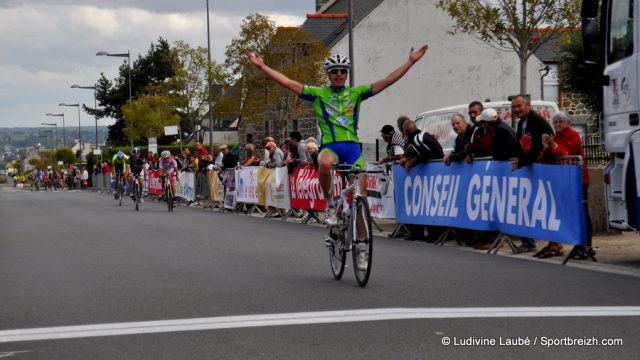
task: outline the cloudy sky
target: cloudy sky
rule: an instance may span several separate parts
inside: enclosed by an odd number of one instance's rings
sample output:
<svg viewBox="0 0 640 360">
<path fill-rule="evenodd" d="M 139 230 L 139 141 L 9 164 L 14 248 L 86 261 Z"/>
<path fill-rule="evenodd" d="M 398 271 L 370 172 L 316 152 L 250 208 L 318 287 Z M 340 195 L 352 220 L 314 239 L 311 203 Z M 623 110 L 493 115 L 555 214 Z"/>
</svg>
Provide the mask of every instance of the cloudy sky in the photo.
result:
<svg viewBox="0 0 640 360">
<path fill-rule="evenodd" d="M 0 97 L 0 127 L 39 126 L 43 122 L 54 122 L 60 118 L 46 117 L 45 113 L 65 111 L 67 119 L 77 120 L 77 109 L 69 107 L 57 107 L 60 102 L 93 104 L 93 94 L 90 90 L 70 89 L 70 85 L 93 86 L 102 71 L 110 79 L 115 77 L 123 58 L 95 56 L 96 52 L 103 50 L 114 53 L 125 53 L 130 50 L 132 59 L 145 52 L 161 36 L 171 43 L 183 39 L 193 46 L 207 46 L 206 0 L 0 0 Z M 209 0 L 212 56 L 217 62 L 223 62 L 225 46 L 238 34 L 241 21 L 250 14 L 259 13 L 270 16 L 279 25 L 289 26 L 302 24 L 307 14 L 315 11 L 315 0 Z M 92 118 L 84 112 L 81 116 L 83 127 L 95 124 Z M 99 125 L 110 124 L 104 119 Z"/>
</svg>

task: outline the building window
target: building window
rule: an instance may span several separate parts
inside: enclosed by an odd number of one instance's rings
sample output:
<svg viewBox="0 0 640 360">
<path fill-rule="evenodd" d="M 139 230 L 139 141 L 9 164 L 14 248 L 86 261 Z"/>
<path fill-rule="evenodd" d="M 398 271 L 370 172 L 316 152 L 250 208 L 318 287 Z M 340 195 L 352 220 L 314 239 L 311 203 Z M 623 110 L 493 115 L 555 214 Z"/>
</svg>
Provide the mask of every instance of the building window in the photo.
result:
<svg viewBox="0 0 640 360">
<path fill-rule="evenodd" d="M 250 134 L 246 134 L 246 144 L 252 144 L 253 142 L 253 135 L 249 133 Z"/>
<path fill-rule="evenodd" d="M 298 119 L 293 119 L 292 122 L 292 131 L 299 131 L 299 126 Z"/>
<path fill-rule="evenodd" d="M 264 128 L 265 136 L 269 136 L 270 132 L 270 127 L 269 120 L 265 120 L 264 124 Z"/>
<path fill-rule="evenodd" d="M 557 64 L 548 64 L 549 68 L 549 72 L 543 79 L 543 100 L 547 101 L 551 101 L 559 103 L 559 69 Z"/>
</svg>

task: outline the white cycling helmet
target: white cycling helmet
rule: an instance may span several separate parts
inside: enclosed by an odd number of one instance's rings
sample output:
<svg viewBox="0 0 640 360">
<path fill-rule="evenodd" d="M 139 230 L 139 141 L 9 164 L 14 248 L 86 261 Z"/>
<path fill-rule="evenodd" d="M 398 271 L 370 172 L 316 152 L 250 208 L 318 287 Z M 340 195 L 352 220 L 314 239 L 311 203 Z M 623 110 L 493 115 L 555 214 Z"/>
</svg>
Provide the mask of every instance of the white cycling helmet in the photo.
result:
<svg viewBox="0 0 640 360">
<path fill-rule="evenodd" d="M 324 66 L 325 70 L 329 70 L 335 68 L 339 68 L 350 69 L 351 64 L 350 59 L 346 56 L 339 54 L 335 54 L 328 57 L 325 61 Z"/>
<path fill-rule="evenodd" d="M 163 158 L 167 158 L 170 157 L 171 154 L 170 151 L 166 150 L 162 152 L 161 155 Z"/>
</svg>

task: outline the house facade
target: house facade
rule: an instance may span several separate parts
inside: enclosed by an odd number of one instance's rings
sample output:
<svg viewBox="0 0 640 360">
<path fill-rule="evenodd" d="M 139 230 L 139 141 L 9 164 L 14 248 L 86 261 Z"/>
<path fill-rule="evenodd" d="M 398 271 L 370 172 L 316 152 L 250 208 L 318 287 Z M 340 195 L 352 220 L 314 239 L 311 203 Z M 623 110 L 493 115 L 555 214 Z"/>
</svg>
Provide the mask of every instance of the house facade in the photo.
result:
<svg viewBox="0 0 640 360">
<path fill-rule="evenodd" d="M 436 8 L 433 0 L 352 0 L 354 17 L 354 75 L 356 84 L 371 83 L 383 78 L 407 60 L 410 48 L 428 44 L 429 48 L 424 58 L 413 67 L 402 79 L 382 93 L 366 101 L 361 108 L 360 138 L 363 143 L 371 143 L 380 138 L 379 129 L 386 124 L 395 124 L 397 117 L 403 114 L 412 117 L 424 111 L 479 100 L 505 100 L 508 96 L 519 93 L 519 59 L 515 53 L 499 51 L 469 35 L 461 34 L 453 36 L 447 33 L 453 27 L 453 20 L 444 12 Z M 332 53 L 349 54 L 347 19 L 309 17 L 300 28 L 330 48 Z M 535 100 L 541 97 L 539 68 L 545 66 L 533 55 L 528 62 L 528 91 Z M 316 0 L 318 14 L 339 14 L 348 12 L 348 0 Z"/>
</svg>

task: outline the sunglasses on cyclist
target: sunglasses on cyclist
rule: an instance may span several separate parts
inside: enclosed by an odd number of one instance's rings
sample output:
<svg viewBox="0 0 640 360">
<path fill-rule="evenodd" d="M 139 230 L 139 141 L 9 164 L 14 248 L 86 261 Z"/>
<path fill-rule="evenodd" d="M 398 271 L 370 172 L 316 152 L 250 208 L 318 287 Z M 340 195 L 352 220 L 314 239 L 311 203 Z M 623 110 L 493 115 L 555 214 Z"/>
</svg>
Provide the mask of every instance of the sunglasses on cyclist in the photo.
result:
<svg viewBox="0 0 640 360">
<path fill-rule="evenodd" d="M 334 75 L 341 74 L 348 74 L 348 70 L 346 69 L 331 69 L 329 72 Z"/>
</svg>

